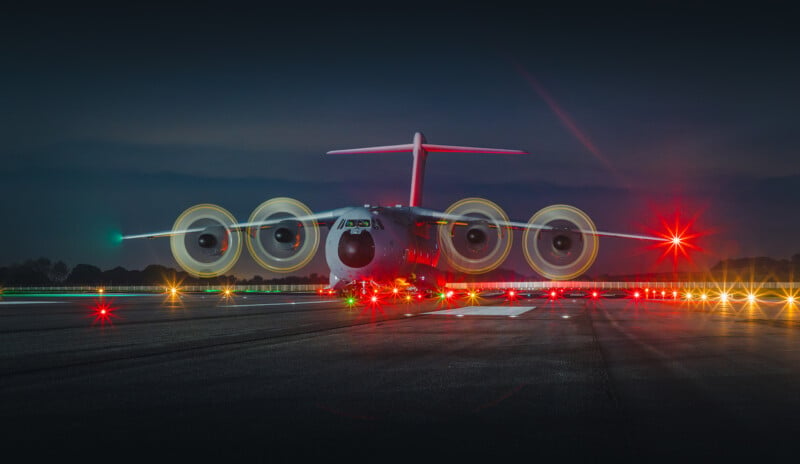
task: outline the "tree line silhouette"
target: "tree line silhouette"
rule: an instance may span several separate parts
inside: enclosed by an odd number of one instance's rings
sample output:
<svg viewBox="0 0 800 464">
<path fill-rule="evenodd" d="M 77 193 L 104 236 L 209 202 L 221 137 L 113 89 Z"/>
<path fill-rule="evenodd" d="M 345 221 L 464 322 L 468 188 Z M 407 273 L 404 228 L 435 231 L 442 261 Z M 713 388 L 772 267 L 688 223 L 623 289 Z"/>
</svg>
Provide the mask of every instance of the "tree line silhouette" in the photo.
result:
<svg viewBox="0 0 800 464">
<path fill-rule="evenodd" d="M 308 276 L 290 276 L 278 278 L 265 279 L 257 274 L 249 279 L 241 279 L 232 275 L 209 278 L 196 278 L 183 271 L 160 265 L 149 265 L 142 270 L 129 270 L 119 267 L 103 271 L 96 266 L 88 264 L 77 264 L 71 269 L 62 261 L 51 262 L 48 258 L 31 259 L 0 268 L 0 286 L 59 286 L 82 285 L 162 285 L 166 282 L 180 282 L 184 284 L 210 284 L 214 285 L 237 284 L 319 284 L 328 282 L 328 277 L 313 273 Z"/>
<path fill-rule="evenodd" d="M 71 269 L 62 261 L 53 262 L 47 258 L 42 257 L 0 268 L 0 286 L 58 286 L 81 285 L 161 285 L 167 282 L 180 282 L 184 284 L 209 284 L 213 285 L 238 284 L 328 284 L 328 276 L 315 273 L 305 276 L 293 276 L 265 279 L 257 274 L 249 279 L 241 279 L 232 275 L 209 278 L 196 278 L 183 271 L 160 265 L 150 265 L 141 270 L 129 270 L 119 267 L 103 271 L 96 266 L 88 264 L 78 264 Z M 764 282 L 783 282 L 800 280 L 800 252 L 787 259 L 777 259 L 766 257 L 728 259 L 720 261 L 707 272 L 618 275 L 603 274 L 596 278 L 602 281 L 667 281 L 740 280 Z M 542 280 L 534 276 L 525 276 L 508 269 L 498 269 L 487 275 L 480 276 L 480 281 Z M 460 280 L 455 276 L 448 275 L 448 281 Z M 467 281 L 477 281 L 477 277 L 467 276 Z M 580 280 L 594 280 L 588 276 L 582 276 Z"/>
</svg>

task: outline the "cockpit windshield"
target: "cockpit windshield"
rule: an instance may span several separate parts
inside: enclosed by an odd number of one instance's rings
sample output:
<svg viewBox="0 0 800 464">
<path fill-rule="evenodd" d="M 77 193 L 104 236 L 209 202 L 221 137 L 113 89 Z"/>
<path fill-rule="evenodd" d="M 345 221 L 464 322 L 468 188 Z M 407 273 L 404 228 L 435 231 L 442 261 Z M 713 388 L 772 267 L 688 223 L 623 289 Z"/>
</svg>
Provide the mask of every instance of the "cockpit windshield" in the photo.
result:
<svg viewBox="0 0 800 464">
<path fill-rule="evenodd" d="M 362 219 L 356 220 L 352 219 L 348 219 L 339 224 L 341 224 L 346 228 L 356 228 L 354 227 L 363 228 L 369 228 L 371 225 L 371 221 L 368 219 Z"/>
</svg>

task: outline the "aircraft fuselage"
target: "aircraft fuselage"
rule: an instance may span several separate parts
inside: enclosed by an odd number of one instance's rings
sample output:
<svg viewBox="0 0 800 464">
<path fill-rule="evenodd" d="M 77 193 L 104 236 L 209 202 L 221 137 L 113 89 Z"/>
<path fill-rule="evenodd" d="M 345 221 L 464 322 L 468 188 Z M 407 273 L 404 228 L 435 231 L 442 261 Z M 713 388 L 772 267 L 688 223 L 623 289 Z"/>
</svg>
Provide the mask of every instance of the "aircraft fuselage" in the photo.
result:
<svg viewBox="0 0 800 464">
<path fill-rule="evenodd" d="M 326 240 L 325 248 L 326 260 L 331 272 L 330 286 L 338 288 L 355 281 L 389 282 L 399 278 L 408 279 L 417 284 L 436 284 L 431 282 L 440 255 L 435 226 L 428 221 L 418 221 L 413 208 L 400 206 L 392 207 L 363 206 L 346 209 L 331 227 Z"/>
</svg>

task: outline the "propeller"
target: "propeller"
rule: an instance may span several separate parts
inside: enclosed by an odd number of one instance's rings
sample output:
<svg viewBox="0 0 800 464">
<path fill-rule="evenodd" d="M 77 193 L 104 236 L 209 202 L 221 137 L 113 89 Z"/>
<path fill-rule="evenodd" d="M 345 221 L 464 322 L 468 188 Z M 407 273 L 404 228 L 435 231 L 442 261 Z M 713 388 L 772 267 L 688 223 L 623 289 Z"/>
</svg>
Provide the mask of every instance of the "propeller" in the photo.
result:
<svg viewBox="0 0 800 464">
<path fill-rule="evenodd" d="M 482 198 L 467 198 L 454 203 L 445 211 L 444 216 L 463 216 L 465 220 L 451 221 L 439 226 L 439 239 L 440 247 L 449 264 L 458 271 L 471 274 L 480 274 L 488 272 L 498 267 L 507 258 L 512 242 L 512 234 L 507 225 L 508 218 L 504 211 L 496 204 Z"/>
<path fill-rule="evenodd" d="M 210 204 L 200 204 L 191 207 L 184 211 L 177 219 L 172 229 L 173 233 L 170 237 L 170 244 L 173 255 L 180 266 L 191 275 L 198 277 L 213 277 L 223 274 L 232 268 L 240 256 L 242 245 L 240 233 L 236 230 L 232 230 L 231 226 L 236 224 L 236 220 L 230 212 L 216 205 Z"/>
<path fill-rule="evenodd" d="M 523 236 L 523 250 L 528 263 L 537 273 L 551 280 L 570 280 L 586 272 L 594 262 L 598 253 L 599 243 L 595 226 L 589 217 L 580 209 L 567 205 L 551 205 L 540 210 L 531 217 Z"/>
<path fill-rule="evenodd" d="M 246 240 L 247 246 L 254 260 L 267 270 L 280 273 L 292 272 L 306 266 L 316 253 L 320 240 L 320 232 L 316 220 L 311 219 L 312 213 L 308 207 L 299 201 L 289 198 L 281 197 L 266 201 L 255 209 L 249 219 Z"/>
</svg>

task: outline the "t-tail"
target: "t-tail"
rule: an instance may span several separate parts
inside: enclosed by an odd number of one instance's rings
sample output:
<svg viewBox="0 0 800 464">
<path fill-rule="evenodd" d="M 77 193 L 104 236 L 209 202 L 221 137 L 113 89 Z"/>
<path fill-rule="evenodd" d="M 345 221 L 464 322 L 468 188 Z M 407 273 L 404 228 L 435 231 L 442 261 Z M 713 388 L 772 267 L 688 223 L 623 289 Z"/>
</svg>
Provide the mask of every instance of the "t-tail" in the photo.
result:
<svg viewBox="0 0 800 464">
<path fill-rule="evenodd" d="M 411 152 L 413 156 L 413 162 L 409 206 L 416 207 L 421 206 L 425 165 L 428 153 L 437 152 L 468 153 L 507 154 L 529 154 L 525 151 L 502 149 L 428 144 L 422 132 L 416 132 L 412 143 L 408 144 L 370 147 L 364 148 L 328 151 L 328 155 L 345 154 L 388 153 L 399 152 Z"/>
</svg>

